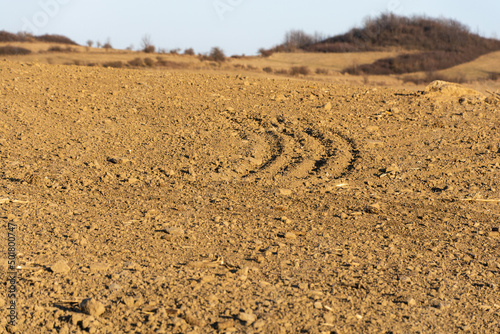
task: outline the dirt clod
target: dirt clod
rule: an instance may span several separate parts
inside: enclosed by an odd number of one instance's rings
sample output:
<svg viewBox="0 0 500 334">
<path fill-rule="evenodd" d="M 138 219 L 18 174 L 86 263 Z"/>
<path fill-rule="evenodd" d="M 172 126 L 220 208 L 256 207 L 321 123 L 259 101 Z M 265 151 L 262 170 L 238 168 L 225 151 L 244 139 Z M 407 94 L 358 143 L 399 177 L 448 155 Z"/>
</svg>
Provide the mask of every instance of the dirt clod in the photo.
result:
<svg viewBox="0 0 500 334">
<path fill-rule="evenodd" d="M 89 299 L 85 299 L 81 302 L 80 307 L 82 311 L 83 312 L 94 317 L 98 317 L 104 313 L 105 312 L 105 308 L 103 304 L 96 300 L 91 298 L 87 298 Z"/>
</svg>

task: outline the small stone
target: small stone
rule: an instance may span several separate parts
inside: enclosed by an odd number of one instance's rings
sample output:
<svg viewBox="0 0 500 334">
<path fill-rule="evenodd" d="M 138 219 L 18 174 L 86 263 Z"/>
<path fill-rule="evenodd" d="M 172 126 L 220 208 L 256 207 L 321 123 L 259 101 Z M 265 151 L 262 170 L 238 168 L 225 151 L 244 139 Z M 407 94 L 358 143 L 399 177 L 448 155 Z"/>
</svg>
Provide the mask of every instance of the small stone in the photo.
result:
<svg viewBox="0 0 500 334">
<path fill-rule="evenodd" d="M 71 316 L 71 322 L 73 326 L 75 326 L 84 319 L 84 315 L 81 313 L 73 313 Z"/>
<path fill-rule="evenodd" d="M 257 317 L 253 314 L 241 312 L 238 317 L 239 320 L 247 323 L 246 324 L 246 325 L 250 325 L 256 321 L 257 319 Z"/>
<path fill-rule="evenodd" d="M 295 233 L 291 232 L 287 232 L 286 234 L 285 232 L 284 238 L 287 239 L 296 239 L 297 237 L 297 235 Z"/>
<path fill-rule="evenodd" d="M 63 325 L 59 331 L 59 334 L 69 334 L 70 332 L 70 330 L 67 324 Z"/>
<path fill-rule="evenodd" d="M 319 302 L 315 302 L 314 304 L 314 307 L 317 309 L 322 309 L 323 307 L 322 303 L 318 301 Z"/>
<path fill-rule="evenodd" d="M 325 313 L 323 317 L 326 323 L 330 324 L 334 324 L 335 322 L 335 316 L 331 313 Z"/>
<path fill-rule="evenodd" d="M 117 157 L 111 157 L 106 160 L 114 164 L 124 164 L 130 162 L 130 160 L 125 158 Z"/>
<path fill-rule="evenodd" d="M 380 213 L 381 209 L 381 208 L 379 203 L 374 203 L 369 205 L 366 210 L 367 212 L 372 214 L 376 214 Z"/>
<path fill-rule="evenodd" d="M 390 174 L 394 174 L 400 172 L 401 172 L 401 170 L 398 165 L 394 164 L 392 164 L 392 165 L 386 168 L 385 167 L 385 172 Z"/>
<path fill-rule="evenodd" d="M 280 189 L 279 190 L 279 194 L 282 196 L 291 196 L 293 194 L 292 190 L 288 189 L 282 189 L 284 188 Z"/>
<path fill-rule="evenodd" d="M 228 319 L 230 320 L 221 321 L 217 323 L 217 329 L 220 331 L 224 331 L 234 327 L 234 320 L 232 319 Z"/>
<path fill-rule="evenodd" d="M 260 254 L 255 257 L 255 261 L 258 263 L 264 263 L 265 261 L 265 257 L 262 255 Z"/>
<path fill-rule="evenodd" d="M 258 320 L 254 322 L 253 327 L 257 329 L 264 327 L 266 323 L 263 319 L 258 319 Z"/>
<path fill-rule="evenodd" d="M 329 111 L 332 109 L 332 105 L 329 101 L 328 103 L 326 103 L 323 107 L 324 110 Z"/>
<path fill-rule="evenodd" d="M 8 198 L 0 198 L 0 204 L 2 204 L 9 203 L 10 199 Z"/>
<path fill-rule="evenodd" d="M 211 275 L 206 275 L 208 276 L 202 276 L 199 281 L 199 283 L 203 284 L 213 282 L 215 279 L 215 277 Z"/>
<path fill-rule="evenodd" d="M 372 147 L 371 148 L 384 146 L 384 142 L 379 140 L 366 140 L 366 143 L 368 147 Z"/>
<path fill-rule="evenodd" d="M 411 278 L 407 276 L 400 276 L 399 279 L 401 282 L 406 283 L 411 283 Z"/>
<path fill-rule="evenodd" d="M 201 320 L 196 318 L 190 314 L 186 314 L 185 318 L 184 318 L 187 323 L 192 326 L 199 327 L 201 328 L 205 326 L 205 323 Z"/>
<path fill-rule="evenodd" d="M 379 127 L 377 126 L 367 126 L 366 129 L 366 131 L 371 132 L 375 132 L 379 131 Z"/>
<path fill-rule="evenodd" d="M 96 319 L 92 316 L 88 317 L 86 317 L 82 322 L 82 328 L 85 329 L 89 329 L 95 320 Z"/>
<path fill-rule="evenodd" d="M 342 212 L 340 215 L 340 218 L 343 219 L 347 219 L 349 217 L 346 213 Z"/>
<path fill-rule="evenodd" d="M 132 307 L 135 305 L 135 300 L 134 298 L 129 296 L 126 296 L 122 298 L 123 303 L 127 306 L 131 308 Z"/>
<path fill-rule="evenodd" d="M 411 306 L 415 306 L 417 303 L 415 299 L 411 298 L 409 298 L 407 302 L 408 305 Z"/>
<path fill-rule="evenodd" d="M 129 184 L 134 184 L 140 181 L 139 180 L 139 179 L 132 177 L 130 178 L 128 178 L 127 181 Z"/>
<path fill-rule="evenodd" d="M 172 227 L 165 229 L 165 232 L 170 235 L 175 236 L 180 236 L 184 235 L 185 231 L 181 228 L 175 227 Z"/>
<path fill-rule="evenodd" d="M 90 298 L 83 300 L 80 305 L 80 307 L 84 313 L 95 317 L 99 317 L 101 315 L 105 312 L 105 308 L 103 304 L 94 299 Z"/>
<path fill-rule="evenodd" d="M 71 269 L 65 261 L 58 261 L 58 262 L 51 266 L 50 269 L 53 273 L 59 274 L 63 274 L 68 273 Z"/>
<path fill-rule="evenodd" d="M 90 265 L 90 271 L 95 272 L 105 271 L 109 269 L 110 265 L 105 263 L 94 263 Z"/>
<path fill-rule="evenodd" d="M 122 288 L 119 284 L 115 283 L 111 283 L 108 288 L 109 290 L 113 291 L 117 291 L 122 289 Z"/>
<path fill-rule="evenodd" d="M 6 325 L 6 329 L 8 333 L 15 334 L 19 333 L 19 327 L 17 326 L 8 325 L 7 327 Z"/>
</svg>

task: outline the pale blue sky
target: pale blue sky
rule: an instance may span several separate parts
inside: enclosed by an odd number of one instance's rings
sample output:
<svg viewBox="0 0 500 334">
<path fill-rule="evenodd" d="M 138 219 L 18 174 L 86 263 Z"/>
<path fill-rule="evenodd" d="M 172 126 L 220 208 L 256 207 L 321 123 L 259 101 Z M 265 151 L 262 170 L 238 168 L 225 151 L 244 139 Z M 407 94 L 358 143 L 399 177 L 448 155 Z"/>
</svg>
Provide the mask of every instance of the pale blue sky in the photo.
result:
<svg viewBox="0 0 500 334">
<path fill-rule="evenodd" d="M 15 32 L 28 29 L 37 35 L 48 33 L 66 35 L 82 45 L 89 39 L 104 42 L 109 37 L 114 48 L 139 47 L 142 36 L 150 34 L 153 42 L 157 47 L 169 49 L 193 47 L 196 52 L 208 52 L 212 46 L 220 46 L 228 54 L 255 54 L 260 47 L 270 47 L 281 42 L 286 31 L 293 29 L 301 29 L 309 33 L 320 32 L 328 36 L 342 33 L 355 26 L 360 26 L 366 17 L 390 11 L 403 15 L 423 14 L 433 17 L 443 17 L 456 19 L 470 27 L 472 31 L 487 37 L 500 37 L 500 0 L 455 1 L 447 0 L 360 0 L 356 1 L 296 0 L 189 0 L 182 1 L 152 0 L 0 0 L 0 30 Z"/>
</svg>

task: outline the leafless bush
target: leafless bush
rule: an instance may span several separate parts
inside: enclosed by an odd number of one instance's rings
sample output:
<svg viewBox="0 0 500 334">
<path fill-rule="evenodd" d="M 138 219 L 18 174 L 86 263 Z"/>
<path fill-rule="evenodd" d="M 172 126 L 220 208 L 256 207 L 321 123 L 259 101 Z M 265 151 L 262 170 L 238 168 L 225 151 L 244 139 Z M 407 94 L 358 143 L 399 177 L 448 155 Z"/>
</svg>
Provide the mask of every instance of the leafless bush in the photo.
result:
<svg viewBox="0 0 500 334">
<path fill-rule="evenodd" d="M 68 46 L 64 48 L 60 46 L 53 46 L 48 49 L 48 52 L 62 52 L 66 53 L 75 52 L 77 51 L 75 49 Z"/>
<path fill-rule="evenodd" d="M 328 75 L 330 73 L 328 69 L 321 68 L 317 68 L 315 72 L 317 73 L 315 74 L 322 75 Z"/>
<path fill-rule="evenodd" d="M 155 61 L 153 59 L 149 58 L 145 58 L 144 61 L 145 65 L 149 67 L 154 67 L 155 65 Z"/>
<path fill-rule="evenodd" d="M 152 45 L 149 46 L 143 49 L 144 52 L 147 53 L 155 53 L 156 49 L 156 47 Z"/>
<path fill-rule="evenodd" d="M 273 71 L 274 70 L 270 67 L 265 67 L 264 66 L 263 71 L 267 73 L 272 73 Z"/>
<path fill-rule="evenodd" d="M 289 71 L 285 69 L 276 69 L 275 72 L 275 74 L 284 75 L 288 75 L 289 73 Z"/>
<path fill-rule="evenodd" d="M 156 51 L 156 47 L 153 44 L 151 40 L 151 36 L 147 34 L 143 36 L 141 42 L 142 50 L 147 53 L 153 53 Z"/>
<path fill-rule="evenodd" d="M 107 50 L 105 51 L 108 51 L 112 49 L 113 49 L 110 39 L 109 37 L 106 42 L 102 47 L 103 48 Z"/>
<path fill-rule="evenodd" d="M 19 47 L 7 45 L 7 46 L 0 47 L 0 55 L 26 55 L 31 53 L 31 50 Z"/>
<path fill-rule="evenodd" d="M 312 72 L 311 71 L 308 66 L 294 66 L 296 67 L 292 67 L 289 72 L 291 76 L 304 75 L 308 75 Z"/>
<path fill-rule="evenodd" d="M 157 61 L 156 66 L 159 66 L 172 69 L 180 69 L 187 68 L 189 65 L 185 63 L 172 61 L 167 60 L 162 58 L 163 59 L 158 58 L 158 63 Z"/>
<path fill-rule="evenodd" d="M 184 52 L 185 55 L 189 55 L 191 56 L 195 55 L 194 49 L 192 48 L 187 48 L 189 49 L 185 49 Z"/>
<path fill-rule="evenodd" d="M 112 68 L 120 68 L 124 67 L 125 64 L 121 61 L 113 61 L 109 62 L 103 63 L 103 67 L 107 68 L 111 67 Z"/>
<path fill-rule="evenodd" d="M 219 62 L 223 62 L 227 59 L 226 58 L 224 51 L 221 48 L 217 47 L 213 47 L 209 55 L 209 58 L 214 61 Z"/>
<path fill-rule="evenodd" d="M 258 50 L 259 54 L 263 57 L 269 57 L 275 52 L 272 50 L 267 50 L 263 48 L 262 48 Z"/>
<path fill-rule="evenodd" d="M 130 66 L 137 67 L 144 67 L 145 65 L 145 63 L 142 58 L 135 58 L 135 59 L 128 61 L 128 63 Z"/>
<path fill-rule="evenodd" d="M 488 73 L 488 79 L 494 81 L 496 81 L 500 79 L 500 73 L 496 72 L 492 72 Z"/>
<path fill-rule="evenodd" d="M 89 48 L 91 48 L 94 44 L 95 43 L 91 40 L 88 40 L 86 43 Z"/>
<path fill-rule="evenodd" d="M 283 42 L 284 47 L 290 51 L 297 49 L 301 49 L 313 44 L 321 41 L 323 37 L 318 33 L 313 34 L 315 35 L 308 34 L 301 30 L 292 30 L 286 33 L 284 43 Z"/>
</svg>

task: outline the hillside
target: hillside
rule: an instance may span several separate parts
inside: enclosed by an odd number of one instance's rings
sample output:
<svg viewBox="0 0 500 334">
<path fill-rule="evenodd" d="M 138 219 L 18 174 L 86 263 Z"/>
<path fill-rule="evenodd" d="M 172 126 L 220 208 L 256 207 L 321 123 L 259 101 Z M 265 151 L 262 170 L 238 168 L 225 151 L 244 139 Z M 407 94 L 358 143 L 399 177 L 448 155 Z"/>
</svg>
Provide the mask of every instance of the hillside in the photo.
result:
<svg viewBox="0 0 500 334">
<path fill-rule="evenodd" d="M 381 75 L 436 71 L 448 68 L 472 61 L 485 54 L 500 50 L 500 41 L 495 39 L 488 39 L 475 34 L 471 33 L 467 27 L 459 22 L 449 19 L 436 19 L 424 17 L 403 17 L 392 14 L 383 14 L 377 18 L 367 20 L 362 28 L 355 28 L 344 34 L 335 36 L 315 43 L 313 38 L 304 38 L 304 35 L 296 34 L 291 37 L 296 37 L 299 43 L 293 39 L 273 49 L 277 51 L 294 51 L 289 45 L 297 45 L 300 50 L 311 52 L 334 53 L 346 53 L 397 50 L 403 53 L 397 56 L 378 60 L 373 63 L 360 66 L 353 65 L 344 69 L 344 73 Z"/>
<path fill-rule="evenodd" d="M 379 17 L 367 20 L 363 28 L 355 28 L 344 34 L 332 37 L 304 47 L 306 51 L 323 52 L 350 52 L 379 51 L 394 48 L 406 50 L 435 51 L 441 51 L 448 52 L 476 48 L 490 52 L 494 50 L 500 50 L 500 41 L 484 38 L 476 34 L 471 33 L 466 26 L 457 21 L 449 19 L 436 19 L 424 17 L 403 17 L 392 14 L 383 14 Z"/>
</svg>

